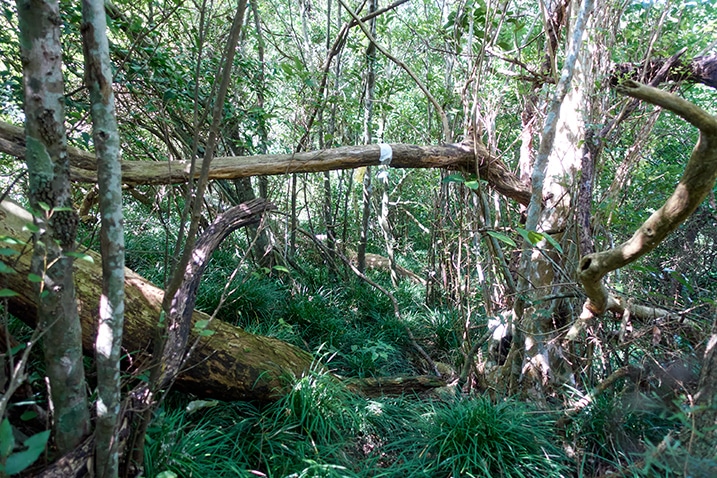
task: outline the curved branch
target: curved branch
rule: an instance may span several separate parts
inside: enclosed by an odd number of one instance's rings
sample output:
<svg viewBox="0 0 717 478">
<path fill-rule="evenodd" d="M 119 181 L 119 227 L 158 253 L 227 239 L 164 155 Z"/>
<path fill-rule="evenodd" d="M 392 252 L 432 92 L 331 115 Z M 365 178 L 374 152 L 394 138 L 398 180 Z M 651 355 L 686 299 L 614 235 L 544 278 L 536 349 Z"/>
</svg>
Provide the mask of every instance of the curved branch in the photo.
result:
<svg viewBox="0 0 717 478">
<path fill-rule="evenodd" d="M 258 222 L 264 212 L 275 209 L 274 205 L 262 198 L 257 198 L 251 201 L 236 206 L 226 211 L 216 218 L 197 240 L 191 252 L 190 259 L 183 274 L 180 286 L 172 298 L 168 318 L 166 343 L 161 358 L 158 363 L 162 364 L 161 376 L 158 381 L 157 388 L 164 388 L 169 381 L 174 379 L 187 357 L 186 347 L 190 336 L 194 307 L 196 300 L 196 294 L 204 272 L 213 252 L 230 233 L 239 228 Z"/>
<path fill-rule="evenodd" d="M 648 218 L 629 240 L 610 250 L 587 255 L 581 259 L 578 271 L 578 277 L 588 296 L 580 317 L 582 321 L 604 313 L 611 299 L 601 279 L 609 272 L 629 264 L 652 250 L 686 219 L 690 216 L 711 191 L 717 179 L 717 119 L 697 106 L 670 93 L 632 81 L 626 81 L 618 87 L 618 91 L 629 96 L 660 106 L 673 112 L 700 129 L 700 136 L 693 150 L 682 177 L 674 192 L 661 208 Z"/>
</svg>

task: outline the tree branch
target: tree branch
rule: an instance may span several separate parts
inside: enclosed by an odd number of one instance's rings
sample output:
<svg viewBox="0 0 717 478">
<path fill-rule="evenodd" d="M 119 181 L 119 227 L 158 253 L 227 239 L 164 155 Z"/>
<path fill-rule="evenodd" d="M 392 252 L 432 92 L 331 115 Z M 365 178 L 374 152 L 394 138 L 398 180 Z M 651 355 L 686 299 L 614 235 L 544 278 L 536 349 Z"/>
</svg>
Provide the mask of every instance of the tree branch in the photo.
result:
<svg viewBox="0 0 717 478">
<path fill-rule="evenodd" d="M 610 250 L 587 255 L 581 259 L 578 271 L 578 277 L 588 296 L 580 317 L 580 323 L 604 313 L 610 302 L 618 299 L 610 298 L 602 280 L 607 273 L 629 264 L 652 250 L 661 242 L 687 218 L 691 215 L 712 189 L 717 178 L 717 118 L 691 103 L 672 94 L 629 80 L 618 86 L 618 91 L 629 96 L 660 106 L 673 112 L 698 128 L 700 132 L 699 139 L 693 150 L 682 177 L 674 192 L 661 208 L 650 216 L 634 234 L 630 239 Z"/>
</svg>

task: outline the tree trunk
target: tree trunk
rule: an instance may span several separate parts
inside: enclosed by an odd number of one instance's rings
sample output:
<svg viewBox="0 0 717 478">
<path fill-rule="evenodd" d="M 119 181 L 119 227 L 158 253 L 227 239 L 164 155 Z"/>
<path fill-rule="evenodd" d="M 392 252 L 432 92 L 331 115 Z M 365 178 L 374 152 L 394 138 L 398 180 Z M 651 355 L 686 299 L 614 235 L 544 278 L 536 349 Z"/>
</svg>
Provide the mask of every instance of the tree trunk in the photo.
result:
<svg viewBox="0 0 717 478">
<path fill-rule="evenodd" d="M 35 237 L 25 239 L 34 242 L 32 259 L 27 255 L 27 269 L 23 277 L 31 273 L 38 279 L 32 284 L 26 282 L 22 288 L 10 287 L 32 297 L 36 302 L 33 319 L 38 321 L 43 333 L 46 372 L 49 382 L 53 413 L 53 429 L 56 446 L 63 452 L 72 449 L 89 431 L 90 421 L 81 346 L 81 333 L 72 274 L 78 216 L 72 207 L 70 176 L 64 120 L 64 85 L 62 71 L 62 46 L 60 40 L 60 23 L 59 2 L 51 0 L 18 0 L 17 4 L 21 53 L 23 64 L 27 152 L 25 158 L 29 175 L 30 202 L 37 215 L 26 220 L 27 225 L 34 222 Z"/>
<path fill-rule="evenodd" d="M 176 381 L 177 388 L 201 397 L 228 400 L 245 400 L 270 401 L 282 395 L 286 377 L 298 376 L 310 369 L 313 359 L 308 353 L 277 339 L 253 335 L 224 322 L 213 320 L 206 329 L 192 327 L 189 343 L 199 342 Z M 125 269 L 126 310 L 122 352 L 129 354 L 128 366 L 136 370 L 149 360 L 149 352 L 160 314 L 163 292 L 129 269 Z M 96 329 L 96 318 L 101 292 L 101 260 L 99 254 L 89 251 L 94 263 L 83 260 L 75 261 L 74 273 L 82 327 L 83 347 L 87 354 L 92 354 Z M 32 292 L 27 278 L 30 264 L 30 252 L 26 249 L 22 255 L 13 257 L 16 262 L 11 264 L 19 274 L 6 274 L 9 288 L 21 294 L 10 301 L 10 311 L 33 326 L 36 318 L 37 298 Z M 24 225 L 32 222 L 32 216 L 16 204 L 6 201 L 0 204 L 0 236 L 9 236 L 26 242 L 30 240 L 29 232 L 23 230 Z M 211 318 L 206 314 L 194 311 L 193 323 Z M 208 336 L 202 335 L 202 330 L 212 330 L 215 334 Z"/>
<path fill-rule="evenodd" d="M 480 164 L 480 177 L 499 193 L 520 203 L 527 205 L 530 199 L 530 189 L 498 158 L 492 157 L 482 144 L 451 144 L 422 146 L 403 144 L 391 144 L 392 156 L 390 167 L 401 168 L 444 168 L 475 173 L 475 164 Z M 208 179 L 234 179 L 253 176 L 270 175 L 281 175 L 294 172 L 320 172 L 330 170 L 349 169 L 380 164 L 380 147 L 376 145 L 348 146 L 326 150 L 275 155 L 260 155 L 245 157 L 215 157 L 208 172 Z M 123 182 L 128 185 L 149 184 L 174 184 L 187 182 L 189 178 L 190 161 L 157 162 L 153 161 L 122 161 Z M 68 152 L 72 167 L 71 171 L 72 179 L 78 182 L 97 182 L 94 155 L 70 146 Z M 22 129 L 0 121 L 0 151 L 18 157 L 25 156 L 25 141 Z M 198 177 L 202 164 L 198 161 L 194 178 Z"/>
<path fill-rule="evenodd" d="M 527 210 L 526 230 L 550 235 L 561 242 L 571 215 L 573 187 L 572 181 L 579 175 L 581 155 L 578 145 L 584 134 L 586 89 L 590 71 L 585 49 L 581 49 L 584 33 L 592 11 L 593 2 L 587 0 L 579 5 L 574 3 L 575 10 L 570 30 L 572 34 L 560 78 L 547 110 L 540 145 L 531 176 L 533 195 Z M 544 388 L 566 381 L 565 373 L 571 373 L 560 369 L 563 364 L 562 351 L 550 346 L 556 327 L 557 303 L 553 301 L 538 305 L 521 300 L 516 301 L 514 308 L 519 324 L 514 337 L 517 346 L 507 364 L 511 374 L 510 388 L 516 387 L 519 379 L 523 392 L 542 400 L 546 396 Z M 526 240 L 521 260 L 522 273 L 518 283 L 518 297 L 529 296 L 535 304 L 540 304 L 540 298 L 557 292 L 555 264 L 560 265 L 563 258 L 545 242 L 532 244 Z M 571 88 L 573 75 L 577 83 Z"/>
</svg>

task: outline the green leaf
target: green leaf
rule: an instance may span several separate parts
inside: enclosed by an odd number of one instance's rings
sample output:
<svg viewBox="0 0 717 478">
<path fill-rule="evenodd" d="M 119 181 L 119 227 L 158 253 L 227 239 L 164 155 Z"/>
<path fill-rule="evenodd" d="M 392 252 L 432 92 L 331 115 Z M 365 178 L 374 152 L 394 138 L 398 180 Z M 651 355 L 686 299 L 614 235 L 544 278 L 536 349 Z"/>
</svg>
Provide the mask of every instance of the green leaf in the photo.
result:
<svg viewBox="0 0 717 478">
<path fill-rule="evenodd" d="M 39 200 L 38 205 L 42 210 L 47 212 L 48 211 L 51 209 L 49 205 L 46 203 L 42 201 L 40 201 Z"/>
<path fill-rule="evenodd" d="M 215 331 L 207 328 L 209 325 L 210 320 L 204 319 L 196 322 L 194 326 L 194 330 L 198 332 L 199 335 L 204 337 L 214 335 Z"/>
<path fill-rule="evenodd" d="M 28 276 L 28 281 L 34 283 L 40 283 L 44 280 L 43 279 L 42 277 L 38 275 L 33 273 L 29 273 Z"/>
<path fill-rule="evenodd" d="M 4 459 L 9 456 L 13 449 L 15 444 L 14 437 L 12 433 L 12 428 L 8 419 L 6 417 L 0 424 L 0 458 Z"/>
<path fill-rule="evenodd" d="M 498 41 L 498 45 L 502 50 L 506 51 L 510 51 L 512 49 L 513 45 L 507 40 L 500 40 Z"/>
<path fill-rule="evenodd" d="M 15 274 L 17 273 L 14 269 L 3 262 L 0 261 L 0 273 L 9 274 Z"/>
<path fill-rule="evenodd" d="M 472 190 L 478 190 L 478 189 L 480 185 L 479 181 L 475 180 L 470 180 L 472 181 L 467 181 L 465 182 L 465 186 Z"/>
<path fill-rule="evenodd" d="M 445 183 L 463 183 L 466 181 L 465 180 L 462 174 L 458 173 L 454 173 L 445 177 L 442 182 Z"/>
<path fill-rule="evenodd" d="M 30 437 L 24 441 L 24 446 L 28 448 L 23 451 L 14 453 L 7 458 L 5 472 L 10 475 L 19 473 L 31 465 L 37 460 L 44 450 L 50 435 L 50 430 L 46 430 Z"/>
<path fill-rule="evenodd" d="M 163 101 L 167 102 L 177 98 L 178 94 L 175 90 L 170 88 L 170 89 L 165 90 L 163 94 Z"/>
<path fill-rule="evenodd" d="M 3 242 L 12 245 L 26 245 L 27 243 L 25 242 L 9 236 L 0 236 L 0 242 Z"/>
<path fill-rule="evenodd" d="M 86 261 L 92 264 L 94 264 L 94 259 L 88 254 L 75 251 L 70 251 L 65 253 L 66 256 L 72 257 L 77 259 Z"/>
<path fill-rule="evenodd" d="M 4 298 L 15 297 L 19 295 L 18 293 L 9 289 L 5 288 L 1 289 L 0 290 L 0 298 Z"/>
<path fill-rule="evenodd" d="M 71 207 L 65 206 L 61 206 L 53 209 L 53 212 L 71 212 L 75 210 Z"/>
<path fill-rule="evenodd" d="M 21 415 L 20 419 L 24 421 L 28 421 L 33 419 L 37 417 L 38 416 L 37 412 L 36 412 L 32 410 L 27 410 Z"/>
<path fill-rule="evenodd" d="M 512 247 L 517 247 L 517 245 L 513 239 L 506 235 L 502 233 L 494 231 L 486 231 L 488 235 L 494 238 L 511 246 Z"/>
<path fill-rule="evenodd" d="M 273 266 L 274 271 L 275 270 L 281 272 L 289 273 L 290 272 L 289 269 L 284 266 L 280 265 L 277 265 Z"/>
<path fill-rule="evenodd" d="M 23 230 L 26 230 L 32 233 L 36 233 L 40 230 L 38 226 L 32 223 L 26 223 L 23 228 Z"/>
<path fill-rule="evenodd" d="M 5 256 L 13 256 L 18 255 L 21 253 L 20 252 L 10 248 L 0 248 L 0 255 Z"/>
<path fill-rule="evenodd" d="M 551 244 L 559 253 L 563 253 L 563 251 L 559 243 L 547 233 L 542 233 L 543 236 L 549 244 Z"/>
<path fill-rule="evenodd" d="M 544 237 L 542 234 L 535 231 L 529 231 L 525 229 L 521 228 L 516 228 L 516 230 L 523 238 L 534 246 L 538 244 Z"/>
</svg>

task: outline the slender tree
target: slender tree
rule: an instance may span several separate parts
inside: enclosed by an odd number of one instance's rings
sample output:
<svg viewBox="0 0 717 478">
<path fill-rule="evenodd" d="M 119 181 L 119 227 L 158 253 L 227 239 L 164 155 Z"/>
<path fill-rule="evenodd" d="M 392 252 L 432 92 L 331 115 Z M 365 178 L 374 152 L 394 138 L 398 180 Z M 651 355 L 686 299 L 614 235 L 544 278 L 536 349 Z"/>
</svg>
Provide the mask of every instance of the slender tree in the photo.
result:
<svg viewBox="0 0 717 478">
<path fill-rule="evenodd" d="M 99 207 L 101 218 L 100 243 L 102 258 L 102 288 L 95 346 L 97 370 L 96 437 L 96 451 L 95 470 L 96 476 L 110 478 L 118 476 L 119 446 L 117 435 L 121 399 L 120 380 L 120 358 L 124 320 L 124 234 L 122 204 L 122 185 L 120 163 L 120 143 L 115 108 L 104 2 L 100 0 L 83 0 L 82 5 L 83 18 L 82 33 L 85 61 L 86 82 L 89 89 L 93 124 L 93 138 L 97 160 L 99 195 Z"/>
<path fill-rule="evenodd" d="M 372 129 L 376 77 L 375 73 L 376 63 L 376 47 L 373 42 L 369 42 L 365 53 L 366 65 L 366 73 L 363 104 L 364 109 L 363 122 L 363 144 L 367 145 L 372 143 Z M 366 265 L 365 255 L 368 237 L 371 208 L 372 178 L 372 172 L 371 167 L 365 167 L 362 184 L 362 199 L 361 220 L 360 237 L 357 250 L 357 261 L 358 271 L 364 272 Z M 373 17 L 370 21 L 370 31 L 372 35 L 376 36 L 376 21 Z M 370 14 L 378 9 L 378 0 L 372 0 L 369 6 Z"/>
<path fill-rule="evenodd" d="M 89 415 L 82 352 L 82 336 L 75 296 L 72 268 L 78 217 L 72 206 L 69 164 L 66 148 L 66 140 L 60 26 L 59 2 L 51 0 L 18 0 L 19 37 L 24 76 L 26 161 L 30 179 L 30 203 L 35 212 L 35 246 L 32 269 L 39 296 L 38 309 L 38 324 L 45 333 L 43 342 L 46 368 L 51 392 L 55 444 L 60 452 L 72 450 L 89 431 Z"/>
</svg>

